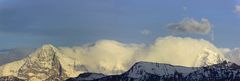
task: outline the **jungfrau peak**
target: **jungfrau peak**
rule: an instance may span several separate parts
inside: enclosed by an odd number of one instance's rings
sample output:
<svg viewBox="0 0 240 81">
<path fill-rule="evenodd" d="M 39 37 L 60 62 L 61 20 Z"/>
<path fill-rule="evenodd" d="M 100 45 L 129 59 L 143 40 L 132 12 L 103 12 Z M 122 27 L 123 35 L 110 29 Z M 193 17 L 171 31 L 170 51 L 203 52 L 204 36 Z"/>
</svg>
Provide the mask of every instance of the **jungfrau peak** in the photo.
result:
<svg viewBox="0 0 240 81">
<path fill-rule="evenodd" d="M 202 52 L 201 51 L 197 58 L 195 62 L 194 68 L 195 67 L 207 66 L 220 63 L 224 61 L 225 59 L 226 61 L 226 59 L 222 53 L 216 50 L 214 52 L 214 49 L 206 48 L 204 48 Z"/>
</svg>

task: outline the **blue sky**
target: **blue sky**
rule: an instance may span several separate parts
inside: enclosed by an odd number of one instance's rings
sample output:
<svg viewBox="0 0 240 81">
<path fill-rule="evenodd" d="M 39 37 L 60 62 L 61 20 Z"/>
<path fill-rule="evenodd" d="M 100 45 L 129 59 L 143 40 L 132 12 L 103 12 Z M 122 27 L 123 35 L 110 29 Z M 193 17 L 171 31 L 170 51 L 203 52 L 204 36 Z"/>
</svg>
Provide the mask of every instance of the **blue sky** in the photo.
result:
<svg viewBox="0 0 240 81">
<path fill-rule="evenodd" d="M 214 33 L 214 40 L 210 41 L 210 34 L 195 34 L 191 33 L 179 34 L 174 34 L 174 35 L 183 37 L 190 37 L 208 40 L 215 44 L 217 47 L 224 48 L 231 48 L 240 47 L 240 26 L 240 14 L 236 11 L 235 7 L 240 4 L 238 0 L 20 0 L 0 0 L 0 49 L 24 47 L 37 47 L 43 44 L 50 43 L 59 46 L 66 46 L 79 45 L 87 43 L 91 43 L 103 39 L 108 39 L 115 40 L 126 43 L 144 43 L 151 44 L 156 38 L 171 35 L 173 35 L 166 27 L 169 23 L 174 23 L 179 22 L 185 18 L 192 18 L 199 21 L 203 18 L 205 18 L 212 24 Z M 145 30 L 149 31 L 149 35 L 141 34 Z"/>
</svg>

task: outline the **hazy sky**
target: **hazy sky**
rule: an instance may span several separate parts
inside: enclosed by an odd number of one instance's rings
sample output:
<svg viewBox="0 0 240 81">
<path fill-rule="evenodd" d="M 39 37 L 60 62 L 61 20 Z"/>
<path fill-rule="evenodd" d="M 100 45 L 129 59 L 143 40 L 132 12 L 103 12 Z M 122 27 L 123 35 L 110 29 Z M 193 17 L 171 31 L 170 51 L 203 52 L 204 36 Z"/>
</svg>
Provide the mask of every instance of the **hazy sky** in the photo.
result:
<svg viewBox="0 0 240 81">
<path fill-rule="evenodd" d="M 162 37 L 170 35 L 180 36 L 183 37 L 188 36 L 199 39 L 202 38 L 210 41 L 220 48 L 231 48 L 240 47 L 240 0 L 0 0 L 0 49 L 22 47 L 37 47 L 43 44 L 50 43 L 59 46 L 70 46 L 94 42 L 103 39 L 108 39 L 115 40 L 126 43 L 151 43 L 158 37 Z M 212 36 L 215 40 L 210 40 Z M 214 36 L 211 35 L 214 30 Z"/>
</svg>

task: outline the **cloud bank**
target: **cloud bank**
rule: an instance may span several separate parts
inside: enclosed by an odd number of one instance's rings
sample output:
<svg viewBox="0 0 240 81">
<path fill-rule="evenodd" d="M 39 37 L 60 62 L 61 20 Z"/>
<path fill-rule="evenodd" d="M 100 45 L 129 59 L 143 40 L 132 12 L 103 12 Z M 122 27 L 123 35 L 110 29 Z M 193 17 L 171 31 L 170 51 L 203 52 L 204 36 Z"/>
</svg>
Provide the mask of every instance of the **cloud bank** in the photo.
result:
<svg viewBox="0 0 240 81">
<path fill-rule="evenodd" d="M 199 21 L 196 20 L 192 18 L 185 18 L 181 21 L 176 23 L 171 23 L 167 25 L 167 28 L 172 31 L 178 33 L 188 33 L 203 34 L 208 34 L 211 30 L 212 26 L 208 19 L 203 18 Z"/>
<path fill-rule="evenodd" d="M 131 67 L 135 62 L 142 61 L 165 63 L 176 65 L 188 66 L 190 67 L 195 66 L 201 66 L 201 63 L 215 63 L 221 59 L 217 59 L 221 57 L 222 57 L 220 51 L 213 45 L 207 41 L 200 39 L 185 38 L 169 36 L 168 37 L 158 38 L 154 43 L 150 45 L 140 44 L 126 44 L 113 40 L 100 40 L 93 44 L 88 44 L 83 46 L 65 47 L 60 47 L 61 52 L 68 57 L 73 59 L 77 59 L 77 64 L 81 64 L 86 66 L 88 69 L 88 71 L 95 72 L 99 72 L 107 74 L 113 74 L 120 73 L 123 71 L 125 71 Z M 209 58 L 207 60 L 203 60 L 202 56 L 203 57 Z"/>
</svg>

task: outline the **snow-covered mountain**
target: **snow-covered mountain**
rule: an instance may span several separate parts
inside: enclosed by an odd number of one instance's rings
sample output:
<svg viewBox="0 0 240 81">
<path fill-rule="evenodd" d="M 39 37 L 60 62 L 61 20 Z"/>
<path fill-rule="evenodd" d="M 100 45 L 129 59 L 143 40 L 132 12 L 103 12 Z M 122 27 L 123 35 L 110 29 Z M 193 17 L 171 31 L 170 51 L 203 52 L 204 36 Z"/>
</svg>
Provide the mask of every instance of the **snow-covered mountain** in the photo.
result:
<svg viewBox="0 0 240 81">
<path fill-rule="evenodd" d="M 153 63 L 151 62 L 139 62 L 135 64 L 134 64 L 132 68 L 123 74 L 125 76 L 133 78 L 139 78 L 144 76 L 142 75 L 148 74 L 152 74 L 160 76 L 172 74 L 174 74 L 176 70 L 177 71 L 183 73 L 187 73 L 185 74 L 192 72 L 196 70 L 195 68 L 188 68 L 180 66 L 175 66 L 168 64 Z"/>
<path fill-rule="evenodd" d="M 49 81 L 53 81 L 64 80 L 68 77 L 74 76 L 77 74 L 82 73 L 80 72 L 75 70 L 74 67 L 72 67 L 71 63 L 73 63 L 73 61 L 66 58 L 60 53 L 58 49 L 53 46 L 49 44 L 47 45 L 45 45 L 38 49 L 30 55 L 22 60 L 17 61 L 7 64 L 4 65 L 0 67 L 0 75 L 3 76 L 15 76 L 22 79 L 32 81 L 42 81 L 44 80 Z M 70 63 L 66 63 L 69 62 L 70 60 Z"/>
<path fill-rule="evenodd" d="M 69 81 L 239 81 L 240 79 L 240 66 L 230 62 L 224 61 L 224 62 L 217 64 L 209 66 L 201 67 L 189 67 L 177 66 L 166 64 L 155 63 L 147 62 L 139 62 L 134 65 L 130 70 L 120 75 L 113 75 L 102 77 L 92 80 L 71 79 L 66 80 Z M 81 78 L 80 76 L 76 78 Z"/>
<path fill-rule="evenodd" d="M 66 81 L 145 81 L 149 79 L 151 80 L 148 81 L 156 81 L 151 79 L 158 78 L 161 76 L 170 75 L 171 75 L 175 73 L 176 72 L 180 72 L 184 74 L 185 75 L 187 75 L 192 72 L 197 70 L 197 68 L 191 68 L 179 66 L 175 66 L 168 64 L 157 63 L 149 62 L 138 62 L 134 64 L 128 71 L 123 73 L 124 74 L 118 75 L 113 75 L 102 77 L 93 77 L 96 79 L 88 80 L 82 80 L 83 77 L 79 75 L 79 76 L 75 78 L 71 78 Z M 87 78 L 89 77 L 85 77 L 83 78 Z M 92 76 L 88 76 L 91 77 L 92 79 Z"/>
<path fill-rule="evenodd" d="M 124 74 L 118 75 L 111 75 L 109 76 L 96 73 L 84 73 L 79 75 L 78 77 L 74 78 L 70 78 L 66 81 L 93 81 L 97 80 L 104 81 L 122 81 L 120 80 L 126 81 L 136 79 L 136 81 L 137 81 L 143 78 L 143 77 L 155 75 L 153 76 L 161 76 L 174 74 L 177 71 L 185 74 L 185 75 L 189 74 L 189 73 L 197 70 L 197 68 L 191 68 L 179 66 L 175 66 L 168 64 L 155 63 L 149 62 L 138 62 L 134 64 L 128 71 L 123 73 Z"/>
<path fill-rule="evenodd" d="M 62 68 L 62 66 L 59 60 L 59 56 L 57 56 L 58 52 L 56 48 L 51 45 L 46 45 L 41 48 L 42 49 L 37 50 L 35 54 L 31 55 L 31 57 L 27 57 L 25 60 L 25 63 L 19 68 L 17 76 L 26 80 L 35 81 L 40 81 L 44 80 L 51 81 L 58 81 L 63 80 L 68 77 L 67 76 L 65 70 L 65 68 Z"/>
</svg>

